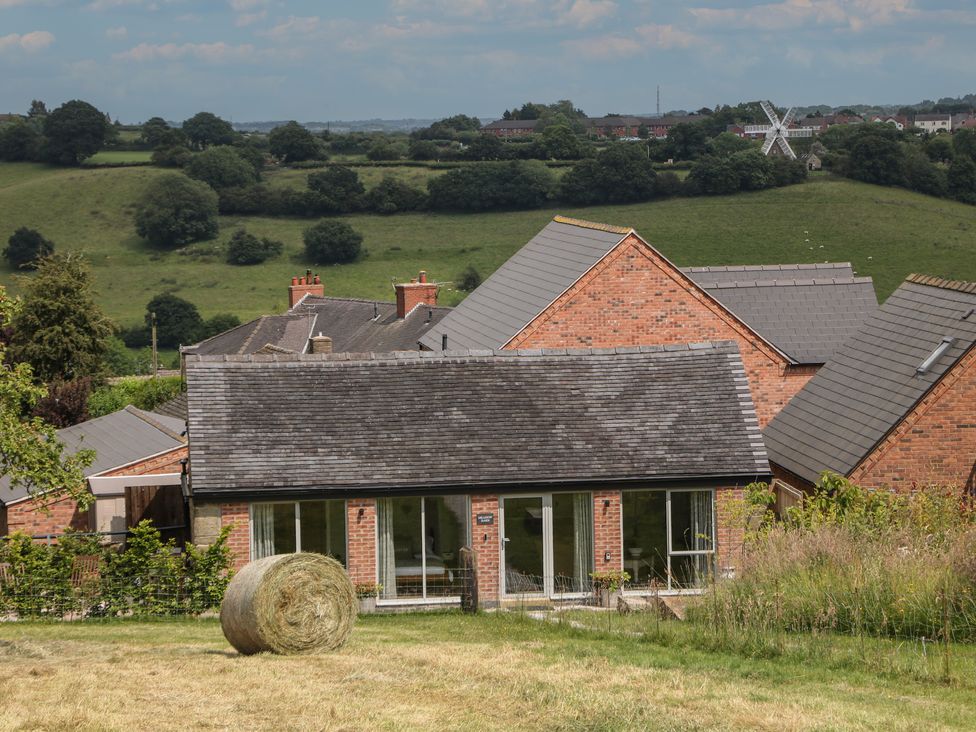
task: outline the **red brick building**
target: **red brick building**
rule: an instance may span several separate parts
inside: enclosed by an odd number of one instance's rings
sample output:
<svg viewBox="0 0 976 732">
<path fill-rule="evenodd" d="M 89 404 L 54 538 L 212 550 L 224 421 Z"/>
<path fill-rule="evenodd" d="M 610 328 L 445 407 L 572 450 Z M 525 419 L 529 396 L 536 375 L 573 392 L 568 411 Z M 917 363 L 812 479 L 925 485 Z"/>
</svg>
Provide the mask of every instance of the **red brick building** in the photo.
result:
<svg viewBox="0 0 976 732">
<path fill-rule="evenodd" d="M 446 348 L 558 348 L 636 346 L 728 340 L 736 341 L 745 364 L 761 427 L 775 415 L 877 307 L 871 278 L 856 277 L 848 263 L 679 268 L 631 229 L 557 217 L 461 303 L 424 334 L 419 342 L 431 351 Z"/>
<path fill-rule="evenodd" d="M 909 490 L 916 485 L 943 485 L 976 489 L 976 284 L 912 274 L 834 357 L 766 428 L 764 434 L 775 476 L 794 487 L 809 490 L 827 469 L 865 487 Z"/>
<path fill-rule="evenodd" d="M 560 600 L 590 594 L 590 572 L 626 569 L 635 578 L 627 590 L 644 593 L 655 583 L 666 592 L 696 591 L 712 573 L 729 571 L 735 541 L 724 513 L 728 500 L 750 482 L 768 478 L 768 466 L 742 362 L 734 342 L 606 349 L 415 352 L 388 354 L 296 354 L 186 357 L 194 542 L 207 544 L 223 526 L 234 526 L 229 540 L 238 564 L 275 553 L 313 550 L 342 560 L 355 583 L 382 584 L 381 606 L 457 604 L 462 581 L 461 548 L 474 548 L 480 601 L 488 606 L 523 599 Z"/>
<path fill-rule="evenodd" d="M 184 537 L 183 501 L 180 489 L 181 460 L 187 456 L 184 436 L 184 420 L 129 407 L 61 430 L 57 434 L 69 454 L 82 448 L 96 451 L 95 459 L 85 472 L 88 489 L 94 494 L 94 503 L 86 511 L 79 510 L 76 500 L 68 498 L 53 500 L 43 495 L 33 496 L 22 486 L 12 487 L 8 478 L 0 479 L 0 536 L 18 532 L 26 533 L 39 540 L 47 540 L 69 531 L 100 531 L 113 540 L 122 540 L 127 528 L 144 518 L 153 519 L 157 526 L 175 526 L 170 535 Z"/>
</svg>

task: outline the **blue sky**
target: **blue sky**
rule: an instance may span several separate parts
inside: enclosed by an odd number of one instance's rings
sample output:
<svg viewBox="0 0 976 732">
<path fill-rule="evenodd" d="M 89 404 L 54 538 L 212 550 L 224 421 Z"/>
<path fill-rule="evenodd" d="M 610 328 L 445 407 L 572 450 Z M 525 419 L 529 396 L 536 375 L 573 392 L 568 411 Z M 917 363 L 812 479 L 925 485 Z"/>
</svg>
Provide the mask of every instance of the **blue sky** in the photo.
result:
<svg viewBox="0 0 976 732">
<path fill-rule="evenodd" d="M 686 3 L 649 0 L 366 0 L 355 2 L 275 0 L 0 0 L 0 112 L 24 112 L 33 97 L 51 105 L 82 97 L 126 123 L 158 115 L 179 121 L 203 109 L 237 121 L 279 119 L 311 120 L 448 116 L 460 112 L 492 118 L 527 100 L 546 102 L 568 97 L 590 114 L 652 112 L 659 83 L 664 110 L 768 98 L 777 104 L 905 103 L 976 92 L 976 2 L 908 0 L 692 0 Z"/>
</svg>

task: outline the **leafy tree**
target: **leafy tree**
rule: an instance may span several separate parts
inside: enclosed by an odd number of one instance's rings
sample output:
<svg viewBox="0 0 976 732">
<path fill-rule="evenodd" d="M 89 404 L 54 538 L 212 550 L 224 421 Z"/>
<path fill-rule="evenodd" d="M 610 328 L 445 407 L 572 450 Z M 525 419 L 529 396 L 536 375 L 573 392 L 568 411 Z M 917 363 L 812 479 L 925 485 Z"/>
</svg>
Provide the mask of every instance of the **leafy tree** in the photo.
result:
<svg viewBox="0 0 976 732">
<path fill-rule="evenodd" d="M 721 157 L 729 157 L 736 153 L 753 149 L 754 145 L 749 141 L 729 132 L 723 132 L 718 135 L 707 142 L 706 147 L 710 154 Z"/>
<path fill-rule="evenodd" d="M 573 167 L 562 179 L 559 196 L 572 204 L 583 205 L 645 201 L 653 198 L 656 176 L 652 162 L 647 158 L 645 146 L 641 144 L 618 143 L 612 145 L 599 154 L 596 159 L 585 160 Z"/>
<path fill-rule="evenodd" d="M 269 259 L 280 255 L 283 250 L 283 245 L 280 241 L 276 241 L 266 237 L 260 238 L 241 229 L 233 234 L 228 244 L 227 262 L 231 264 L 242 265 L 259 264 Z"/>
<path fill-rule="evenodd" d="M 30 107 L 27 114 L 29 118 L 46 117 L 48 112 L 46 105 L 43 101 L 35 99 L 31 101 Z"/>
<path fill-rule="evenodd" d="M 720 195 L 734 193 L 740 189 L 740 179 L 738 170 L 730 159 L 711 156 L 701 157 L 692 167 L 687 178 L 687 185 L 694 191 L 703 195 Z"/>
<path fill-rule="evenodd" d="M 154 150 L 151 156 L 152 164 L 162 167 L 176 167 L 181 168 L 187 165 L 193 156 L 192 151 L 184 145 L 176 145 L 169 147 L 160 147 Z"/>
<path fill-rule="evenodd" d="M 548 158 L 560 160 L 573 160 L 581 158 L 582 148 L 579 138 L 568 125 L 551 125 L 544 130 L 542 143 Z"/>
<path fill-rule="evenodd" d="M 357 172 L 353 169 L 345 166 L 329 166 L 323 171 L 310 174 L 308 178 L 308 185 L 309 189 L 323 195 L 333 204 L 336 211 L 349 211 L 354 210 L 358 207 L 361 196 L 366 192 Z"/>
<path fill-rule="evenodd" d="M 398 212 L 415 210 L 421 207 L 425 200 L 425 193 L 392 176 L 384 176 L 380 183 L 370 190 L 363 199 L 367 209 L 380 213 L 389 214 Z"/>
<path fill-rule="evenodd" d="M 914 146 L 905 150 L 905 158 L 904 167 L 906 183 L 910 189 L 924 194 L 941 197 L 945 197 L 948 193 L 946 175 L 944 169 L 930 161 L 929 157 L 919 149 Z"/>
<path fill-rule="evenodd" d="M 924 151 L 931 161 L 936 162 L 950 162 L 954 155 L 953 141 L 948 136 L 941 135 L 931 137 L 924 142 Z"/>
<path fill-rule="evenodd" d="M 89 417 L 94 418 L 115 412 L 130 404 L 140 409 L 151 411 L 161 404 L 178 396 L 182 389 L 182 380 L 177 376 L 172 377 L 158 377 L 147 379 L 120 379 L 116 383 L 97 388 L 90 397 L 88 403 Z"/>
<path fill-rule="evenodd" d="M 952 136 L 952 146 L 955 155 L 968 157 L 973 160 L 976 160 L 976 129 L 967 129 L 956 130 Z M 935 138 L 939 140 L 945 138 Z"/>
<path fill-rule="evenodd" d="M 374 161 L 381 161 L 400 160 L 406 154 L 407 150 L 403 144 L 393 144 L 386 140 L 378 140 L 369 147 L 367 154 L 367 159 Z"/>
<path fill-rule="evenodd" d="M 645 123 L 641 123 L 638 128 L 638 138 L 645 140 L 650 137 L 650 129 Z"/>
<path fill-rule="evenodd" d="M 954 198 L 965 203 L 976 204 L 976 162 L 965 155 L 961 155 L 953 160 L 947 174 L 949 194 Z"/>
<path fill-rule="evenodd" d="M 206 339 L 224 332 L 240 325 L 241 321 L 239 317 L 235 315 L 227 313 L 220 313 L 204 321 L 200 337 L 202 339 Z"/>
<path fill-rule="evenodd" d="M 34 377 L 44 382 L 59 380 L 67 381 L 83 377 L 100 375 L 104 368 L 104 360 L 113 326 L 95 303 L 90 270 L 82 258 L 75 255 L 53 255 L 39 260 L 36 276 L 20 278 L 23 291 L 23 307 L 12 322 L 14 332 L 8 355 L 16 361 L 30 363 Z"/>
<path fill-rule="evenodd" d="M 43 138 L 34 125 L 19 120 L 0 129 L 0 160 L 12 162 L 36 160 L 40 158 L 43 142 Z"/>
<path fill-rule="evenodd" d="M 901 148 L 896 140 L 876 135 L 862 135 L 851 144 L 848 176 L 862 181 L 882 185 L 902 185 L 905 181 L 903 166 L 904 162 Z"/>
<path fill-rule="evenodd" d="M 277 158 L 291 162 L 315 159 L 322 159 L 319 142 L 312 133 L 295 121 L 290 121 L 284 125 L 276 127 L 270 132 L 268 138 L 270 152 Z"/>
<path fill-rule="evenodd" d="M 142 125 L 141 140 L 151 148 L 156 148 L 162 145 L 171 145 L 178 141 L 173 137 L 181 137 L 185 138 L 180 131 L 172 129 L 166 121 L 160 117 L 152 117 Z"/>
<path fill-rule="evenodd" d="M 493 135 L 489 134 L 480 134 L 464 149 L 464 157 L 469 160 L 487 161 L 488 160 L 504 160 L 507 156 L 507 150 L 505 145 L 500 139 Z"/>
<path fill-rule="evenodd" d="M 183 122 L 182 129 L 193 146 L 197 149 L 202 149 L 214 145 L 229 145 L 235 141 L 236 135 L 230 123 L 209 112 L 200 112 Z"/>
<path fill-rule="evenodd" d="M 110 126 L 104 114 L 89 103 L 79 100 L 72 100 L 60 106 L 44 118 L 43 131 L 46 141 L 46 156 L 52 162 L 68 165 L 75 165 L 96 153 L 104 144 L 109 133 Z"/>
<path fill-rule="evenodd" d="M 705 131 L 700 125 L 691 123 L 680 123 L 670 128 L 667 135 L 668 146 L 671 157 L 677 160 L 695 160 L 706 152 L 708 137 Z"/>
<path fill-rule="evenodd" d="M 305 231 L 303 235 L 306 258 L 317 264 L 341 264 L 355 261 L 361 254 L 363 237 L 350 226 L 344 222 L 335 220 L 323 220 Z"/>
<path fill-rule="evenodd" d="M 96 457 L 93 451 L 84 449 L 67 456 L 53 426 L 36 417 L 25 417 L 46 394 L 46 390 L 34 383 L 29 364 L 9 361 L 4 344 L 0 340 L 0 477 L 8 478 L 12 488 L 24 487 L 33 495 L 44 494 L 52 501 L 62 494 L 78 498 L 80 507 L 87 507 L 92 499 L 86 488 L 83 471 Z M 19 316 L 20 305 L 5 295 L 4 289 L 0 286 L 0 324 L 16 320 Z"/>
<path fill-rule="evenodd" d="M 268 149 L 265 138 L 250 137 L 240 139 L 233 144 L 233 148 L 241 157 L 252 165 L 259 179 L 261 173 L 265 166 L 266 153 Z M 323 158 L 327 158 L 326 154 L 322 153 Z"/>
<path fill-rule="evenodd" d="M 411 141 L 408 150 L 409 157 L 413 160 L 436 160 L 440 154 L 440 149 L 433 141 L 418 139 Z"/>
<path fill-rule="evenodd" d="M 475 269 L 473 265 L 469 265 L 458 277 L 456 283 L 457 289 L 466 292 L 473 292 L 482 282 L 482 278 L 479 272 Z"/>
<path fill-rule="evenodd" d="M 205 182 L 212 188 L 216 190 L 224 188 L 251 185 L 257 181 L 257 176 L 254 167 L 240 155 L 234 147 L 228 146 L 214 146 L 192 156 L 184 168 L 185 172 L 189 177 Z"/>
<path fill-rule="evenodd" d="M 541 163 L 533 161 L 512 161 L 508 162 L 493 162 L 452 170 L 428 182 L 429 207 L 435 210 L 454 210 L 481 211 L 504 208 L 514 209 L 537 208 L 545 204 L 550 198 L 555 186 L 555 179 L 551 171 Z"/>
<path fill-rule="evenodd" d="M 218 233 L 217 195 L 208 185 L 179 174 L 160 175 L 151 182 L 138 202 L 135 214 L 135 225 L 138 234 L 155 246 L 171 247 L 184 245 L 194 241 L 212 238 Z"/>
<path fill-rule="evenodd" d="M 158 345 L 164 348 L 176 348 L 182 345 L 191 344 L 200 340 L 204 331 L 204 324 L 196 305 L 171 293 L 162 293 L 152 298 L 146 306 L 145 323 L 147 329 L 151 328 L 153 312 L 155 314 Z"/>
<path fill-rule="evenodd" d="M 733 154 L 729 158 L 739 178 L 739 187 L 743 190 L 760 190 L 774 185 L 773 170 L 773 164 L 769 157 L 765 155 L 759 150 L 753 148 L 744 150 Z"/>
<path fill-rule="evenodd" d="M 83 377 L 72 381 L 55 381 L 48 385 L 46 396 L 39 400 L 32 411 L 33 415 L 58 428 L 65 428 L 89 420 L 88 400 L 92 392 L 93 382 L 92 377 Z"/>
<path fill-rule="evenodd" d="M 808 171 L 806 166 L 803 161 L 797 160 L 793 160 L 784 156 L 776 156 L 769 158 L 772 166 L 773 186 L 785 186 L 803 182 L 808 178 Z"/>
<path fill-rule="evenodd" d="M 37 231 L 26 227 L 20 227 L 9 237 L 7 247 L 3 250 L 3 255 L 7 260 L 12 268 L 19 269 L 37 269 L 37 260 L 50 255 L 54 252 L 54 244 Z"/>
</svg>

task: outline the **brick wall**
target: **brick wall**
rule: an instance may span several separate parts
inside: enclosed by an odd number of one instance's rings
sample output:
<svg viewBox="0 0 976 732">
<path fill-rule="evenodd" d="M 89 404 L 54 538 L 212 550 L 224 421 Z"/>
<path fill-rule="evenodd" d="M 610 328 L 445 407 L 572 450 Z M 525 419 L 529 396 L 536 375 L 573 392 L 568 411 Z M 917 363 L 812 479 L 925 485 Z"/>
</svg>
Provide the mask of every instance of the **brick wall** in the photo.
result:
<svg viewBox="0 0 976 732">
<path fill-rule="evenodd" d="M 500 523 L 499 500 L 498 495 L 471 495 L 471 525 L 472 547 L 476 553 L 478 582 L 479 603 L 490 606 L 496 604 L 499 599 L 500 561 Z M 479 514 L 491 514 L 495 517 L 491 525 L 477 525 L 477 516 Z"/>
<path fill-rule="evenodd" d="M 735 525 L 737 509 L 735 504 L 744 498 L 744 490 L 738 486 L 729 488 L 720 488 L 716 490 L 716 547 L 717 559 L 716 568 L 719 577 L 727 576 L 734 574 L 734 570 L 743 549 L 744 537 L 744 528 L 740 525 Z"/>
<path fill-rule="evenodd" d="M 347 503 L 347 569 L 351 578 L 354 583 L 375 583 L 377 579 L 376 548 L 376 500 L 371 498 L 349 499 Z"/>
<path fill-rule="evenodd" d="M 180 460 L 187 458 L 188 454 L 188 448 L 183 446 L 146 460 L 128 466 L 105 472 L 102 476 L 129 476 L 155 474 L 176 473 L 181 472 Z"/>
<path fill-rule="evenodd" d="M 42 496 L 35 499 L 23 501 L 7 506 L 7 516 L 6 520 L 8 533 L 21 532 L 34 536 L 46 534 L 61 534 L 67 530 L 88 531 L 90 527 L 89 511 L 79 511 L 75 500 L 66 498 L 48 504 Z M 45 505 L 48 510 L 44 512 Z"/>
<path fill-rule="evenodd" d="M 245 502 L 229 503 L 220 505 L 221 526 L 234 525 L 228 538 L 228 545 L 231 551 L 233 559 L 233 567 L 240 570 L 250 559 L 250 537 L 249 514 L 249 504 Z"/>
<path fill-rule="evenodd" d="M 913 485 L 930 485 L 963 486 L 976 491 L 976 347 L 957 363 L 916 407 L 849 477 L 854 483 L 871 488 L 885 487 L 909 491 Z"/>
<path fill-rule="evenodd" d="M 723 340 L 737 340 L 748 376 L 760 426 L 764 427 L 816 372 L 816 367 L 790 368 L 787 361 L 714 300 L 635 236 L 631 236 L 523 329 L 506 347 L 513 348 L 570 347 L 603 347 L 670 344 Z"/>
<path fill-rule="evenodd" d="M 621 518 L 622 503 L 620 491 L 593 491 L 594 543 L 594 572 L 602 572 L 623 569 L 623 556 Z M 606 552 L 610 552 L 610 561 L 605 560 Z M 605 502 L 609 502 L 609 506 L 605 506 Z"/>
</svg>

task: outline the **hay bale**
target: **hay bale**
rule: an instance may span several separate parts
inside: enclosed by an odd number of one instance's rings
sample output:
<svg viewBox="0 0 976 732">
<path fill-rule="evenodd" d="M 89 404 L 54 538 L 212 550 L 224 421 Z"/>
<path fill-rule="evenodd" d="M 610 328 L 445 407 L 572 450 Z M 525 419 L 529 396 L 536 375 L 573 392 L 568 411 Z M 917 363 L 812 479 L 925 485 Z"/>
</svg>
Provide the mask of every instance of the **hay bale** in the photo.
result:
<svg viewBox="0 0 976 732">
<path fill-rule="evenodd" d="M 221 606 L 220 619 L 225 638 L 243 655 L 267 651 L 282 654 L 305 654 L 334 650 L 342 646 L 350 634 L 357 610 L 354 588 L 344 568 L 335 559 L 312 553 L 297 553 L 276 555 L 250 562 L 230 582 Z"/>
</svg>

